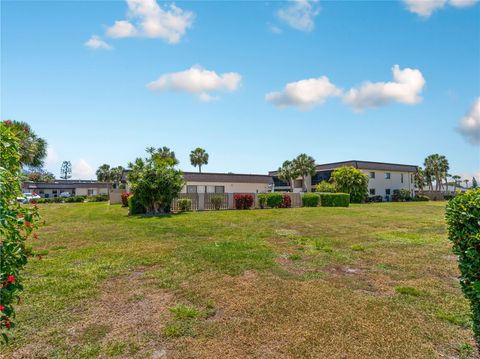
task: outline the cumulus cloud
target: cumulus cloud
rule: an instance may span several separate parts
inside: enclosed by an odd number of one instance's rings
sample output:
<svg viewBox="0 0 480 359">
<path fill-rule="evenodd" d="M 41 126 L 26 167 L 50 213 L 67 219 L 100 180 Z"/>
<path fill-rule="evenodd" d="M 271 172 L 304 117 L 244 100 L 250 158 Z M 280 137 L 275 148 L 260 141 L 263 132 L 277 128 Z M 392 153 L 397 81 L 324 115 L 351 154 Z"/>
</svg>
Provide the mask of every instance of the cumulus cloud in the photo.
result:
<svg viewBox="0 0 480 359">
<path fill-rule="evenodd" d="M 408 68 L 401 70 L 397 64 L 392 69 L 394 81 L 388 82 L 380 82 L 374 83 L 370 82 L 366 82 L 360 87 L 351 89 L 344 95 L 344 102 L 350 105 L 356 111 L 371 107 L 378 107 L 391 102 L 397 102 L 412 105 L 418 103 L 422 100 L 420 94 L 424 87 L 426 82 L 420 70 Z"/>
<path fill-rule="evenodd" d="M 429 17 L 433 12 L 442 8 L 446 6 L 447 4 L 454 7 L 462 8 L 472 6 L 479 0 L 404 0 L 405 5 L 409 11 L 415 13 L 420 16 L 425 17 Z"/>
<path fill-rule="evenodd" d="M 75 163 L 72 167 L 72 178 L 75 179 L 93 179 L 95 176 L 95 172 L 91 166 L 86 160 L 82 159 L 81 159 Z"/>
<path fill-rule="evenodd" d="M 472 144 L 476 145 L 480 145 L 480 96 L 474 102 L 469 111 L 460 121 L 459 125 L 457 130 L 464 136 L 466 140 Z"/>
<path fill-rule="evenodd" d="M 278 107 L 294 106 L 302 110 L 307 110 L 317 105 L 324 103 L 328 97 L 341 95 L 341 90 L 331 83 L 327 76 L 323 76 L 318 78 L 312 78 L 290 83 L 287 84 L 282 91 L 269 93 L 265 95 L 265 100 Z"/>
<path fill-rule="evenodd" d="M 96 35 L 92 35 L 91 38 L 84 43 L 85 46 L 94 49 L 104 49 L 108 50 L 112 49 L 112 46 L 107 43 L 98 36 Z"/>
<path fill-rule="evenodd" d="M 180 72 L 170 73 L 162 75 L 156 80 L 147 84 L 147 88 L 153 91 L 174 91 L 185 92 L 196 95 L 202 101 L 207 102 L 218 99 L 218 98 L 209 94 L 211 92 L 225 91 L 232 92 L 236 90 L 239 86 L 241 81 L 241 75 L 234 72 L 224 73 L 219 75 L 214 71 L 210 71 L 205 69 L 200 66 L 194 66 L 189 69 Z"/>
<path fill-rule="evenodd" d="M 171 44 L 178 43 L 185 34 L 187 29 L 191 27 L 194 19 L 194 15 L 191 11 L 186 11 L 178 7 L 173 3 L 163 8 L 157 4 L 156 0 L 127 0 L 128 9 L 127 19 L 115 21 L 114 25 L 108 28 L 106 32 L 108 36 L 116 38 L 135 37 L 160 38 Z"/>
<path fill-rule="evenodd" d="M 286 7 L 278 10 L 277 15 L 279 18 L 292 28 L 303 31 L 312 31 L 314 28 L 314 18 L 318 15 L 320 11 L 318 5 L 318 1 L 299 0 L 294 0 Z"/>
</svg>

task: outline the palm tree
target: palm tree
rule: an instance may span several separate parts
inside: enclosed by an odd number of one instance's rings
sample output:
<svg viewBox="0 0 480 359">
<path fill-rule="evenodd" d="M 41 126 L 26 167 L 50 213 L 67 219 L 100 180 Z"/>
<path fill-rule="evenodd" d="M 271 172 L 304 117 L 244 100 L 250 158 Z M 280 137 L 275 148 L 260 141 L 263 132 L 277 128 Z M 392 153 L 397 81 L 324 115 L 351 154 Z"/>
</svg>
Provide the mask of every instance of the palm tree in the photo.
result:
<svg viewBox="0 0 480 359">
<path fill-rule="evenodd" d="M 424 171 L 420 166 L 419 168 L 418 166 L 417 171 L 414 176 L 414 179 L 416 187 L 422 192 L 425 184 L 425 175 Z"/>
<path fill-rule="evenodd" d="M 459 182 L 459 180 L 462 178 L 458 175 L 454 175 L 450 177 L 454 180 L 454 192 L 456 192 L 457 186 Z"/>
<path fill-rule="evenodd" d="M 170 150 L 170 148 L 169 148 L 165 146 L 157 148 L 153 147 L 147 147 L 146 152 L 151 155 L 151 158 L 155 160 L 157 159 L 161 161 L 167 159 L 173 160 L 172 161 L 172 165 L 177 165 L 179 162 L 176 157 L 174 151 Z"/>
<path fill-rule="evenodd" d="M 197 165 L 199 169 L 199 173 L 201 173 L 201 169 L 202 165 L 208 165 L 209 155 L 203 148 L 196 148 L 195 150 L 191 151 L 190 155 L 190 159 L 192 166 L 197 167 Z"/>
<path fill-rule="evenodd" d="M 111 175 L 110 165 L 106 164 L 103 164 L 98 168 L 96 172 L 97 180 L 100 182 L 109 182 L 111 181 L 112 173 Z"/>
<path fill-rule="evenodd" d="M 464 180 L 465 184 L 465 188 L 468 189 L 468 184 L 469 180 L 467 179 Z"/>
<path fill-rule="evenodd" d="M 296 177 L 297 179 L 298 174 L 296 170 L 292 161 L 287 160 L 283 162 L 282 166 L 278 169 L 277 175 L 279 179 L 288 183 L 290 187 L 291 191 L 293 191 L 293 181 Z"/>
<path fill-rule="evenodd" d="M 110 173 L 110 180 L 115 183 L 119 183 L 121 180 L 124 169 L 122 166 L 119 166 L 111 168 Z"/>
<path fill-rule="evenodd" d="M 293 165 L 298 175 L 302 177 L 302 180 L 305 192 L 308 192 L 309 190 L 305 184 L 305 180 L 306 176 L 313 176 L 315 173 L 315 161 L 312 157 L 307 155 L 303 153 L 303 154 L 298 155 L 293 161 Z"/>
<path fill-rule="evenodd" d="M 432 181 L 435 180 L 435 191 L 442 191 L 442 182 L 445 178 L 447 173 L 448 173 L 449 165 L 448 161 L 445 156 L 437 154 L 433 154 L 426 157 L 424 162 L 425 172 L 426 178 L 428 178 L 428 182 L 430 186 L 430 190 L 434 190 L 433 189 Z"/>
<path fill-rule="evenodd" d="M 24 165 L 35 167 L 42 167 L 47 154 L 47 142 L 42 138 L 38 137 L 26 122 L 7 120 L 3 122 L 6 126 L 10 127 L 12 131 L 19 140 L 19 146 L 20 162 Z"/>
</svg>

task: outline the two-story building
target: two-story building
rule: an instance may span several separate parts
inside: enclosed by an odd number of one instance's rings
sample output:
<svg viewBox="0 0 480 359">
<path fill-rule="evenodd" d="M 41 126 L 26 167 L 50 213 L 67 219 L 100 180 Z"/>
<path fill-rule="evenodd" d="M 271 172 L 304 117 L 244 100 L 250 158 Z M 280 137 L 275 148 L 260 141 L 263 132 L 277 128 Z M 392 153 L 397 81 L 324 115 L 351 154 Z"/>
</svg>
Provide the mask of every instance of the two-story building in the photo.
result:
<svg viewBox="0 0 480 359">
<path fill-rule="evenodd" d="M 305 177 L 305 185 L 300 177 L 294 180 L 293 189 L 294 192 L 301 192 L 305 187 L 310 191 L 314 191 L 317 184 L 324 180 L 329 181 L 332 173 L 335 169 L 345 166 L 351 166 L 360 170 L 369 176 L 369 180 L 368 188 L 369 190 L 369 196 L 382 196 L 386 202 L 390 200 L 394 190 L 405 189 L 409 190 L 413 197 L 415 189 L 414 175 L 417 171 L 417 166 L 411 165 L 389 163 L 351 160 L 353 161 L 346 161 L 316 165 L 315 174 L 316 175 Z M 274 185 L 274 191 L 291 191 L 289 184 L 279 179 L 277 175 L 277 171 L 272 171 L 268 173 L 273 177 Z"/>
</svg>

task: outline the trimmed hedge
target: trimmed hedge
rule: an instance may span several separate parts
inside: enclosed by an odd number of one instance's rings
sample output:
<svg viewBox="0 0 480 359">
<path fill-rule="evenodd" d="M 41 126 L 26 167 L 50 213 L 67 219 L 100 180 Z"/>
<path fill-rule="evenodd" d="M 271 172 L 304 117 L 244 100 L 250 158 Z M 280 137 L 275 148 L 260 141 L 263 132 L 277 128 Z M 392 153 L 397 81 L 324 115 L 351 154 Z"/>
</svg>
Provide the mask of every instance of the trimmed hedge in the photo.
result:
<svg viewBox="0 0 480 359">
<path fill-rule="evenodd" d="M 272 208 L 276 208 L 280 207 L 283 201 L 283 195 L 280 193 L 279 193 L 272 192 L 267 194 L 267 200 L 266 202 L 268 207 Z"/>
<path fill-rule="evenodd" d="M 144 214 L 146 211 L 143 205 L 140 203 L 138 201 L 135 197 L 135 195 L 132 195 L 128 197 L 128 201 L 129 215 L 142 214 Z"/>
<path fill-rule="evenodd" d="M 350 194 L 346 193 L 321 193 L 319 194 L 320 198 L 320 202 L 322 207 L 348 207 L 350 202 Z"/>
<path fill-rule="evenodd" d="M 180 212 L 184 212 L 191 211 L 192 207 L 192 200 L 189 198 L 181 198 L 177 200 L 177 202 L 178 208 Z"/>
<path fill-rule="evenodd" d="M 261 209 L 264 209 L 266 206 L 268 195 L 268 193 L 260 193 L 262 194 L 258 194 L 257 198 L 258 198 L 259 205 Z"/>
<path fill-rule="evenodd" d="M 283 194 L 282 204 L 281 202 L 280 207 L 281 208 L 291 208 L 292 203 L 291 198 L 288 194 Z"/>
<path fill-rule="evenodd" d="M 458 257 L 458 263 L 461 274 L 461 279 L 460 281 L 464 295 L 469 299 L 473 316 L 473 329 L 480 353 L 480 244 L 480 189 L 475 189 L 459 195 L 449 201 L 446 207 L 446 217 L 448 229 L 448 237 L 453 243 L 453 251 Z"/>
<path fill-rule="evenodd" d="M 430 201 L 430 198 L 428 196 L 424 195 L 418 195 L 413 198 L 413 201 Z"/>
<path fill-rule="evenodd" d="M 303 207 L 316 207 L 319 205 L 320 199 L 320 195 L 315 193 L 307 193 L 302 196 L 302 203 Z"/>
<path fill-rule="evenodd" d="M 68 197 L 64 199 L 64 203 L 83 203 L 85 201 L 86 197 L 87 196 L 71 196 L 73 197 Z"/>
<path fill-rule="evenodd" d="M 213 206 L 215 210 L 220 210 L 224 202 L 224 196 L 222 195 L 215 195 L 210 198 L 210 202 Z"/>
<path fill-rule="evenodd" d="M 252 194 L 237 194 L 234 196 L 235 208 L 238 209 L 250 209 L 254 203 L 254 199 Z"/>
<path fill-rule="evenodd" d="M 107 194 L 98 194 L 100 195 L 91 196 L 87 197 L 87 201 L 90 202 L 101 202 L 108 201 L 109 199 L 109 195 Z"/>
</svg>

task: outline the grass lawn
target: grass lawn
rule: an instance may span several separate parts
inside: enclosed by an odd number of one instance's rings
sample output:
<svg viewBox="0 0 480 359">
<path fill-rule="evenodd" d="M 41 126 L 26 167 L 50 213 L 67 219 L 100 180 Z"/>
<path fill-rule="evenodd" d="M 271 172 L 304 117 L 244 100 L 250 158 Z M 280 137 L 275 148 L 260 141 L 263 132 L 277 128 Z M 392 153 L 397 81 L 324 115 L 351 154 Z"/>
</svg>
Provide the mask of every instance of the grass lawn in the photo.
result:
<svg viewBox="0 0 480 359">
<path fill-rule="evenodd" d="M 10 347 L 0 347 L 2 357 L 16 358 L 280 358 L 474 358 L 473 339 L 468 305 L 460 290 L 456 259 L 451 253 L 444 222 L 444 203 L 439 202 L 354 205 L 349 208 L 310 208 L 240 211 L 201 212 L 154 218 L 128 217 L 126 209 L 102 203 L 41 205 L 41 212 L 45 223 L 32 247 L 43 259 L 32 258 L 25 273 L 25 290 L 18 314 L 18 327 Z"/>
</svg>

